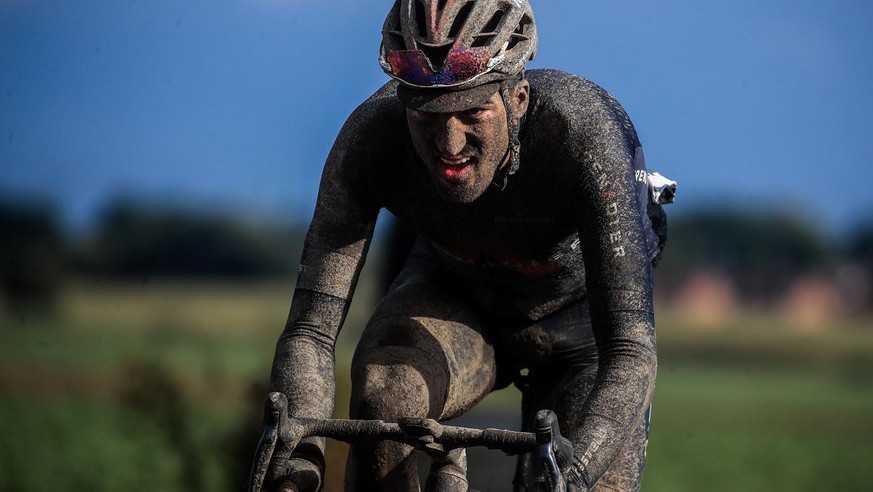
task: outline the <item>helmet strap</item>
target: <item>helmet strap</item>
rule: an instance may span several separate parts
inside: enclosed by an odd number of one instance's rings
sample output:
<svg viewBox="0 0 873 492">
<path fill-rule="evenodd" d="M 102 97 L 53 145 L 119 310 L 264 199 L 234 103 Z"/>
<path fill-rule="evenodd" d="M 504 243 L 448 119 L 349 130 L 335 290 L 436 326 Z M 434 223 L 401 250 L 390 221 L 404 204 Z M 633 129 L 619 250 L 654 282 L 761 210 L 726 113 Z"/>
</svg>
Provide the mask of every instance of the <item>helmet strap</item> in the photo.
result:
<svg viewBox="0 0 873 492">
<path fill-rule="evenodd" d="M 512 110 L 512 91 L 508 80 L 504 80 L 500 85 L 499 91 L 504 105 L 507 118 L 507 124 L 509 136 L 509 142 L 507 150 L 508 158 L 508 162 L 506 166 L 497 173 L 491 183 L 501 190 L 505 189 L 509 176 L 516 173 L 520 164 L 520 152 L 521 144 L 519 139 L 520 121 L 514 118 Z"/>
</svg>

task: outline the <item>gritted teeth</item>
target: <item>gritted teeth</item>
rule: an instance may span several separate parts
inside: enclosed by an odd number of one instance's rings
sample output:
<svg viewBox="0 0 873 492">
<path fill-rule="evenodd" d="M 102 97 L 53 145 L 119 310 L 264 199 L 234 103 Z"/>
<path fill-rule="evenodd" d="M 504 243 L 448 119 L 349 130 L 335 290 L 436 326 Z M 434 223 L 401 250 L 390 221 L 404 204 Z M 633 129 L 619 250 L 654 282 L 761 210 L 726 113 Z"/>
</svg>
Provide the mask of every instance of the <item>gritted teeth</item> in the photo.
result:
<svg viewBox="0 0 873 492">
<path fill-rule="evenodd" d="M 445 164 L 451 166 L 458 166 L 466 164 L 473 158 L 469 156 L 461 158 L 447 158 L 443 156 L 440 156 L 441 161 Z"/>
</svg>

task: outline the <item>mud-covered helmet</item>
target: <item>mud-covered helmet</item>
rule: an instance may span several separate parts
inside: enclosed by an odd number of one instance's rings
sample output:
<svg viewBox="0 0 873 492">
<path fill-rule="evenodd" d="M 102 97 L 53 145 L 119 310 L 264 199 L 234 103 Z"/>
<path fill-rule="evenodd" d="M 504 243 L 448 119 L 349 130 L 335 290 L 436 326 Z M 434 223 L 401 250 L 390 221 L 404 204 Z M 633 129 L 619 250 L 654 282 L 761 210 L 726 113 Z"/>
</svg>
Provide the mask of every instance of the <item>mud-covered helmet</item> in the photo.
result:
<svg viewBox="0 0 873 492">
<path fill-rule="evenodd" d="M 391 77 L 397 79 L 406 90 L 402 90 L 405 94 L 454 93 L 464 92 L 464 99 L 441 109 L 456 109 L 461 106 L 473 107 L 497 91 L 493 83 L 520 77 L 527 62 L 536 54 L 537 34 L 532 8 L 527 0 L 396 0 L 385 21 L 379 61 L 382 68 Z M 469 91 L 478 87 L 482 89 Z"/>
</svg>

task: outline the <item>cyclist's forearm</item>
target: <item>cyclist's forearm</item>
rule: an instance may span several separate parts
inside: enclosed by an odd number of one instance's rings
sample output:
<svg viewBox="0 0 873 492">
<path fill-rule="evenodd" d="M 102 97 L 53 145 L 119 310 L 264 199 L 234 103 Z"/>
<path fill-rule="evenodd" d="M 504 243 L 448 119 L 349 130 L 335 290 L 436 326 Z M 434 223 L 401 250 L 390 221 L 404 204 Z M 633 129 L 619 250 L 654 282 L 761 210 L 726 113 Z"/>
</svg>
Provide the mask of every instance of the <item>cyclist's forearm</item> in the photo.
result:
<svg viewBox="0 0 873 492">
<path fill-rule="evenodd" d="M 348 303 L 342 299 L 306 290 L 298 289 L 295 293 L 287 326 L 277 342 L 271 377 L 272 390 L 287 394 L 289 405 L 289 414 L 296 417 L 319 418 L 329 418 L 333 409 L 334 395 L 334 347 L 339 330 L 346 312 Z"/>
<path fill-rule="evenodd" d="M 271 377 L 272 391 L 278 391 L 287 395 L 289 402 L 289 414 L 296 416 L 310 418 L 329 418 L 332 412 L 334 399 L 334 357 L 332 352 L 324 350 L 310 339 L 289 337 L 280 341 Z"/>
<path fill-rule="evenodd" d="M 598 379 L 588 398 L 583 411 L 583 426 L 573 435 L 569 436 L 575 447 L 574 463 L 575 477 L 585 485 L 590 487 L 601 477 L 620 452 L 651 402 L 657 368 L 657 362 L 653 320 L 650 312 L 625 311 L 595 316 L 595 326 L 608 327 L 603 330 L 610 334 L 598 338 L 599 362 Z"/>
</svg>

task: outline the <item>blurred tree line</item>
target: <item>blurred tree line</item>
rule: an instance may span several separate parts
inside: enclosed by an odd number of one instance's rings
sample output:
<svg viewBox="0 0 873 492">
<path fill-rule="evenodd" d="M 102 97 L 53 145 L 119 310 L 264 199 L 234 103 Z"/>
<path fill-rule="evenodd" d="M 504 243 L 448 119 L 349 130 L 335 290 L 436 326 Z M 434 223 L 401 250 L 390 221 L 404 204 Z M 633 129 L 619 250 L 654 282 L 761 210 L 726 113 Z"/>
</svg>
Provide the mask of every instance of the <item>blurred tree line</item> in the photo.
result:
<svg viewBox="0 0 873 492">
<path fill-rule="evenodd" d="M 111 201 L 104 209 L 93 229 L 82 234 L 67 234 L 62 227 L 56 209 L 44 203 L 0 201 L 0 229 L 3 239 L 0 243 L 0 298 L 10 312 L 51 313 L 59 291 L 66 279 L 74 276 L 109 279 L 142 280 L 157 277 L 238 280 L 287 275 L 295 271 L 302 250 L 303 226 L 291 223 L 257 222 L 216 210 L 196 210 L 175 206 L 164 206 L 149 202 L 121 199 Z"/>
<path fill-rule="evenodd" d="M 238 279 L 280 275 L 293 271 L 299 258 L 302 230 L 290 224 L 261 223 L 256 224 L 219 212 L 186 210 L 179 208 L 165 208 L 137 202 L 121 200 L 110 203 L 101 216 L 96 231 L 79 244 L 73 244 L 71 250 L 75 260 L 74 271 L 81 274 L 121 277 L 137 277 L 160 276 Z"/>
<path fill-rule="evenodd" d="M 150 277 L 176 277 L 210 279 L 248 279 L 290 274 L 295 270 L 300 257 L 305 224 L 257 222 L 214 210 L 196 210 L 123 199 L 109 202 L 93 230 L 78 236 L 66 235 L 53 208 L 43 203 L 0 202 L 0 228 L 4 240 L 0 244 L 0 289 L 7 305 L 12 311 L 36 308 L 44 311 L 51 306 L 64 279 L 75 276 L 146 280 Z M 715 209 L 698 211 L 670 218 L 667 249 L 657 270 L 659 292 L 670 295 L 701 270 L 728 279 L 742 302 L 766 305 L 775 302 L 800 278 L 816 278 L 838 285 L 851 300 L 853 309 L 873 310 L 873 217 L 838 238 L 824 231 L 809 218 L 778 212 L 755 212 Z"/>
<path fill-rule="evenodd" d="M 657 270 L 660 290 L 665 290 L 668 296 L 677 290 L 695 274 L 705 272 L 727 279 L 742 303 L 768 306 L 777 303 L 796 282 L 809 278 L 830 285 L 849 303 L 848 309 L 858 311 L 873 310 L 873 217 L 857 225 L 846 234 L 836 236 L 822 229 L 819 224 L 798 214 L 781 211 L 745 211 L 722 209 L 696 211 L 671 220 L 665 254 Z"/>
</svg>

